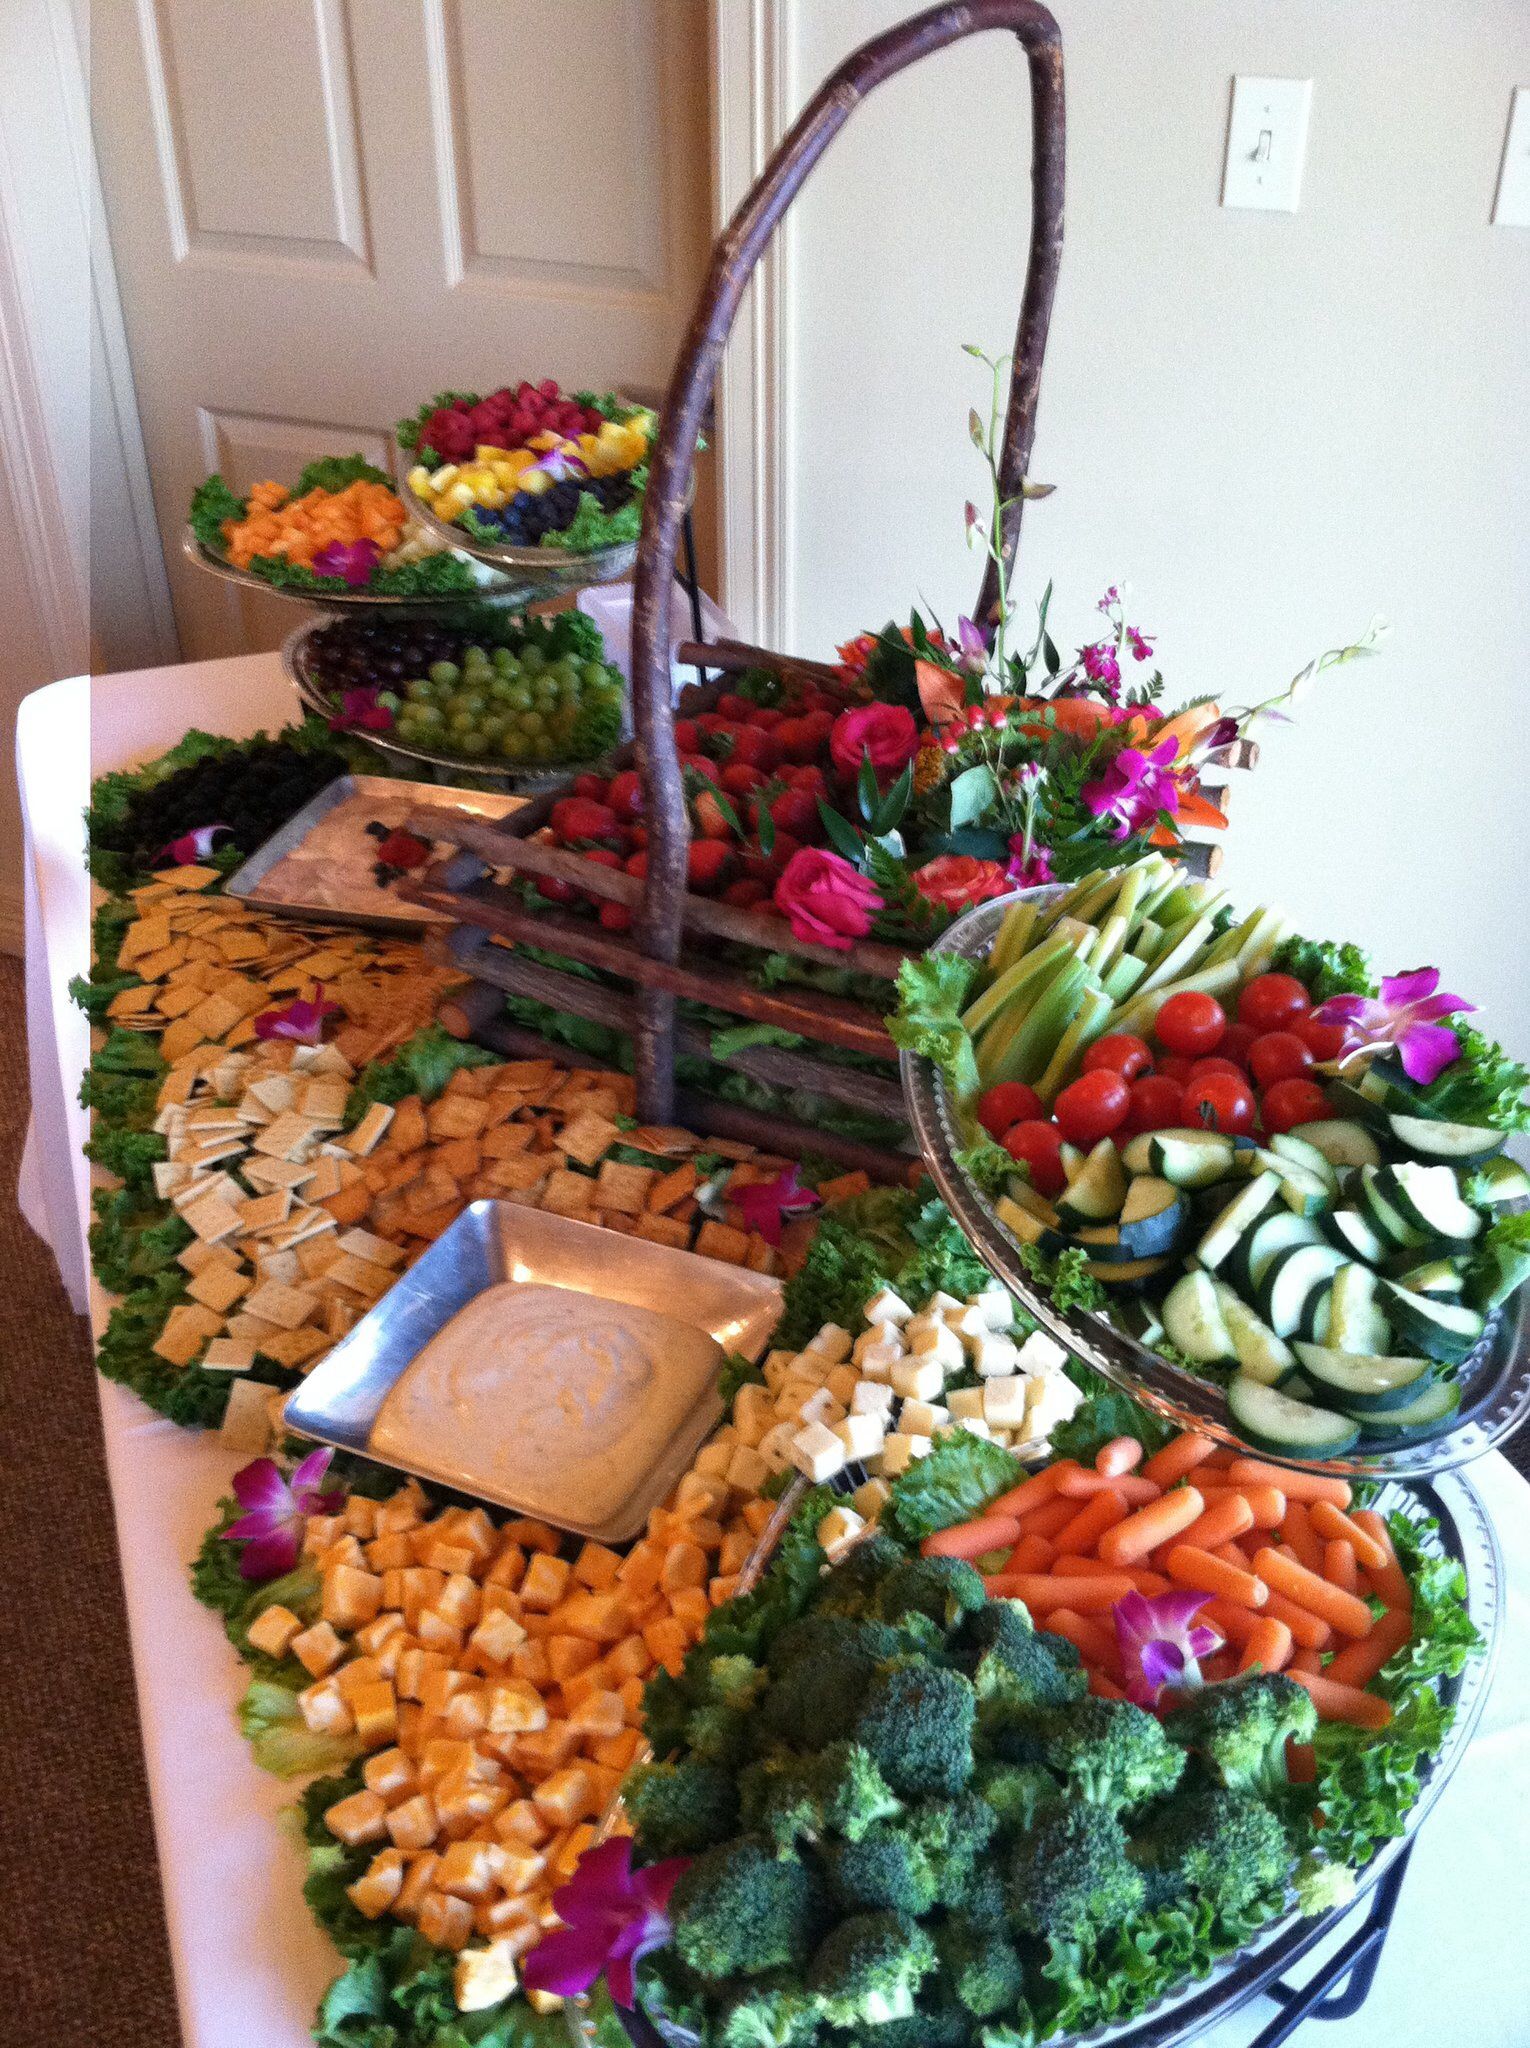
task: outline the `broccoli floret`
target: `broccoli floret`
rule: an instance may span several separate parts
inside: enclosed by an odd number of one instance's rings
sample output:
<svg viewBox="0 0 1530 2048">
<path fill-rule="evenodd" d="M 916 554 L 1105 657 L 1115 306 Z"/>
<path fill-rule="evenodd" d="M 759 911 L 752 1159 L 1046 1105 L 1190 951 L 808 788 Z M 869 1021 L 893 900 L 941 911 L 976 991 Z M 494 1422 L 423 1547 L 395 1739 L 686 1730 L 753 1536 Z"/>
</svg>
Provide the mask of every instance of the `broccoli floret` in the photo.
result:
<svg viewBox="0 0 1530 2048">
<path fill-rule="evenodd" d="M 1116 1815 L 1100 1805 L 1076 1804 L 1049 1808 L 1014 1842 L 1009 1867 L 1011 1913 L 1017 1927 L 1040 1936 L 1078 1941 L 1125 1920 L 1141 1906 L 1145 1890 L 1143 1877 L 1129 1858 L 1127 1837 Z"/>
<path fill-rule="evenodd" d="M 904 1825 L 927 1859 L 939 1904 L 951 1907 L 965 1900 L 984 1850 L 996 1831 L 998 1817 L 985 1800 L 972 1793 L 955 1798 L 924 1801 L 909 1811 Z"/>
<path fill-rule="evenodd" d="M 1151 1903 L 1163 1903 L 1187 1893 L 1223 1912 L 1235 1912 L 1286 1880 L 1293 1856 L 1286 1829 L 1277 1814 L 1254 1795 L 1229 1790 L 1196 1772 L 1191 1782 L 1153 1813 L 1134 1837 L 1131 1855 L 1145 1875 Z"/>
<path fill-rule="evenodd" d="M 957 1672 L 924 1662 L 908 1661 L 880 1667 L 865 1688 L 853 1724 L 853 1740 L 868 1751 L 893 1791 L 906 1797 L 949 1795 L 962 1790 L 971 1775 L 975 1698 L 971 1684 Z"/>
<path fill-rule="evenodd" d="M 745 1655 L 716 1655 L 699 1670 L 691 1696 L 693 1701 L 684 1723 L 684 1745 L 705 1760 L 735 1767 L 749 1751 L 754 1703 L 768 1681 L 766 1672 Z"/>
<path fill-rule="evenodd" d="M 1312 1851 L 1301 1859 L 1292 1875 L 1298 1909 L 1305 1916 L 1317 1915 L 1351 1904 L 1357 1888 L 1357 1874 L 1353 1868 L 1329 1861 Z"/>
<path fill-rule="evenodd" d="M 855 1841 L 876 1823 L 903 1810 L 867 1752 L 853 1744 L 839 1740 L 813 1758 L 776 1753 L 747 1766 L 739 1778 L 739 1792 L 744 1826 L 767 1835 L 783 1853 L 791 1851 L 799 1841 L 816 1842 L 828 1833 Z"/>
<path fill-rule="evenodd" d="M 1058 1797 L 1058 1786 L 1049 1772 L 1037 1766 L 1002 1763 L 979 1763 L 974 1788 L 997 1818 L 1000 1828 L 1010 1830 L 1029 1826 L 1040 1811 Z"/>
<path fill-rule="evenodd" d="M 784 1627 L 770 1648 L 767 1661 L 772 1679 L 781 1676 L 799 1662 L 829 1655 L 838 1657 L 848 1652 L 882 1661 L 908 1652 L 908 1637 L 889 1623 L 868 1617 L 821 1612 L 817 1609 Z"/>
<path fill-rule="evenodd" d="M 814 2039 L 819 2026 L 816 2005 L 793 1976 L 785 1972 L 779 1977 L 768 1976 L 753 1981 L 728 1999 L 711 2037 L 719 2048 L 795 2048 Z"/>
<path fill-rule="evenodd" d="M 811 1952 L 823 1918 L 822 1889 L 815 1875 L 793 1858 L 777 1858 L 770 1843 L 746 1834 L 701 1853 L 683 1873 L 670 1899 L 675 1945 L 684 1961 L 703 1976 L 714 1979 L 758 1975 L 777 1968 L 800 1968 Z"/>
<path fill-rule="evenodd" d="M 958 1912 L 936 1934 L 937 1947 L 943 1970 L 961 2003 L 978 2018 L 988 2018 L 1012 2008 L 1022 1996 L 1025 1978 L 1023 1966 L 1014 1946 L 1001 1929 L 988 1922 L 975 1922 Z"/>
<path fill-rule="evenodd" d="M 906 1556 L 883 1578 L 876 1595 L 876 1611 L 885 1620 L 896 1623 L 911 1614 L 922 1614 L 945 1630 L 952 1628 L 962 1616 L 984 1608 L 987 1598 L 981 1577 L 970 1563 L 956 1558 Z"/>
<path fill-rule="evenodd" d="M 659 1858 L 694 1853 L 730 1838 L 739 1827 L 738 1787 L 730 1770 L 692 1758 L 672 1763 L 652 1763 L 638 1766 L 626 1779 L 623 1790 L 628 1813 L 644 1848 Z"/>
<path fill-rule="evenodd" d="M 890 1912 L 856 1914 L 840 1923 L 815 1951 L 808 1966 L 806 1984 L 826 2018 L 840 2027 L 877 2026 L 912 2015 L 917 1987 L 937 1963 L 931 1936 L 913 1921 Z"/>
<path fill-rule="evenodd" d="M 814 1609 L 821 1615 L 863 1614 L 871 1605 L 875 1591 L 881 1580 L 896 1566 L 904 1561 L 905 1553 L 895 1541 L 878 1531 L 852 1549 L 845 1559 L 825 1576 Z"/>
<path fill-rule="evenodd" d="M 1155 1717 L 1129 1702 L 1089 1697 L 1050 1716 L 1042 1743 L 1043 1759 L 1074 1797 L 1115 1811 L 1125 1809 L 1172 1790 L 1185 1769 L 1185 1753 L 1168 1740 Z"/>
<path fill-rule="evenodd" d="M 1008 1925 L 1009 1909 L 1002 1866 L 998 1859 L 989 1856 L 980 1861 L 971 1872 L 960 1902 L 962 1914 L 969 1922 L 1003 1927 Z"/>
<path fill-rule="evenodd" d="M 884 1910 L 918 1917 L 928 1913 L 936 1901 L 936 1883 L 930 1861 L 912 1835 L 884 1823 L 872 1828 L 858 1841 L 833 1843 L 828 1858 L 829 1887 L 837 1905 L 849 1912 Z"/>
<path fill-rule="evenodd" d="M 829 1744 L 815 1761 L 815 1775 L 820 1788 L 824 1827 L 850 1841 L 859 1840 L 872 1826 L 901 1812 L 901 1804 L 870 1753 L 857 1743 L 842 1741 Z"/>
<path fill-rule="evenodd" d="M 1087 1682 L 1076 1646 L 1061 1636 L 1036 1632 L 1020 1603 L 996 1599 L 970 1615 L 963 1625 L 962 1638 L 982 1652 L 974 1677 L 981 1701 L 986 1692 L 998 1697 L 1022 1700 L 1040 1707 L 1062 1706 L 1085 1695 Z M 1007 1672 L 1014 1683 L 1004 1681 Z"/>
<path fill-rule="evenodd" d="M 1164 1718 L 1163 1729 L 1172 1741 L 1197 1752 L 1214 1775 L 1228 1788 L 1268 1795 L 1284 1789 L 1289 1783 L 1285 1754 L 1287 1741 L 1310 1742 L 1317 1726 L 1316 1709 L 1308 1692 L 1281 1674 L 1251 1673 L 1201 1688 Z"/>
</svg>

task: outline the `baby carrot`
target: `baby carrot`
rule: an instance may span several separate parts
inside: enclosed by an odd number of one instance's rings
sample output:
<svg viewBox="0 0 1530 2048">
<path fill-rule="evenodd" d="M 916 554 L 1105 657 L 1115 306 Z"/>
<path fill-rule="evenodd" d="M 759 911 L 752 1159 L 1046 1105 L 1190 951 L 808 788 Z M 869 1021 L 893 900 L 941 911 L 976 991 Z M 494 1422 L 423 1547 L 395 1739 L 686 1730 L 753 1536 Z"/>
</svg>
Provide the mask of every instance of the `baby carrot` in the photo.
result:
<svg viewBox="0 0 1530 2048">
<path fill-rule="evenodd" d="M 1063 1577 L 1029 1574 L 1005 1574 L 989 1584 L 1012 1597 L 1018 1597 L 1034 1614 L 1047 1615 L 1062 1607 L 1080 1613 L 1098 1613 L 1106 1611 L 1135 1589 L 1130 1577 L 1102 1572 L 1097 1578 Z"/>
<path fill-rule="evenodd" d="M 1291 1676 L 1309 1692 L 1323 1720 L 1340 1722 L 1367 1730 L 1379 1730 L 1387 1726 L 1393 1717 L 1392 1706 L 1379 1696 L 1354 1687 L 1333 1681 L 1327 1674 L 1292 1671 Z"/>
<path fill-rule="evenodd" d="M 1321 1540 L 1313 1533 L 1306 1504 L 1298 1499 L 1290 1498 L 1279 1528 L 1281 1547 L 1287 1547 L 1308 1570 L 1321 1575 L 1323 1562 L 1323 1548 Z"/>
<path fill-rule="evenodd" d="M 1214 1546 L 1205 1546 L 1225 1562 L 1242 1570 L 1253 1571 L 1252 1550 L 1247 1544 L 1230 1540 Z"/>
<path fill-rule="evenodd" d="M 1268 1596 L 1268 1588 L 1258 1577 L 1234 1567 L 1208 1551 L 1181 1542 L 1169 1550 L 1165 1565 L 1169 1578 L 1177 1584 L 1250 1608 L 1262 1606 Z"/>
<path fill-rule="evenodd" d="M 1168 1492 L 1105 1532 L 1098 1545 L 1102 1561 L 1109 1567 L 1137 1563 L 1162 1543 L 1178 1536 L 1201 1515 L 1204 1505 L 1203 1497 L 1195 1487 L 1189 1485 Z"/>
<path fill-rule="evenodd" d="M 1262 1611 L 1266 1617 L 1282 1620 L 1290 1630 L 1294 1641 L 1303 1648 L 1316 1652 L 1326 1649 L 1332 1640 L 1333 1631 L 1330 1624 L 1272 1587 Z"/>
<path fill-rule="evenodd" d="M 921 1545 L 921 1555 L 928 1557 L 950 1557 L 968 1560 L 1014 1544 L 1020 1536 L 1020 1523 L 1010 1515 L 988 1514 L 969 1522 L 936 1532 L 925 1538 Z"/>
<path fill-rule="evenodd" d="M 1037 1534 L 1028 1533 L 1021 1536 L 1003 1569 L 1014 1572 L 1040 1572 L 1049 1568 L 1055 1555 L 1054 1544 Z"/>
<path fill-rule="evenodd" d="M 1385 1663 L 1408 1642 L 1412 1632 L 1412 1614 L 1406 1609 L 1390 1609 L 1374 1622 L 1371 1633 L 1364 1641 L 1348 1644 L 1333 1657 L 1325 1668 L 1324 1675 L 1340 1683 L 1363 1687 L 1379 1673 Z"/>
<path fill-rule="evenodd" d="M 1106 1488 L 1089 1499 L 1058 1532 L 1055 1541 L 1060 1552 L 1088 1552 L 1093 1550 L 1102 1534 L 1124 1518 L 1127 1512 L 1127 1503 L 1121 1494 L 1113 1488 Z"/>
<path fill-rule="evenodd" d="M 1322 1660 L 1320 1651 L 1310 1646 L 1303 1645 L 1294 1649 L 1286 1668 L 1287 1675 L 1294 1676 L 1299 1672 L 1318 1674 L 1322 1669 Z"/>
<path fill-rule="evenodd" d="M 1219 1499 L 1225 1491 L 1242 1497 L 1249 1505 L 1255 1528 L 1278 1528 L 1287 1508 L 1286 1496 L 1278 1487 L 1261 1485 L 1245 1482 L 1237 1486 L 1223 1485 L 1221 1475 L 1208 1475 L 1204 1482 L 1198 1481 L 1210 1499 L 1214 1493 Z"/>
<path fill-rule="evenodd" d="M 1053 1541 L 1058 1533 L 1077 1512 L 1079 1503 L 1075 1500 L 1055 1494 L 1021 1518 L 1022 1535 L 1035 1534 Z"/>
<path fill-rule="evenodd" d="M 1267 1672 L 1281 1671 L 1292 1655 L 1293 1643 L 1290 1632 L 1284 1623 L 1261 1616 L 1247 1636 L 1238 1661 L 1238 1671 L 1245 1671 L 1257 1665 Z"/>
<path fill-rule="evenodd" d="M 1047 1616 L 1046 1632 L 1057 1634 L 1073 1643 L 1087 1662 L 1112 1675 L 1119 1669 L 1119 1650 L 1112 1627 L 1097 1616 L 1080 1614 L 1064 1607 Z"/>
<path fill-rule="evenodd" d="M 1309 1784 L 1314 1782 L 1316 1777 L 1315 1754 L 1311 1744 L 1288 1741 L 1286 1752 L 1287 1773 L 1291 1784 Z"/>
<path fill-rule="evenodd" d="M 1232 1492 L 1206 1496 L 1208 1504 L 1200 1516 L 1184 1531 L 1180 1540 L 1185 1544 L 1213 1550 L 1220 1544 L 1236 1538 L 1254 1525 L 1251 1506 L 1242 1495 Z"/>
<path fill-rule="evenodd" d="M 1353 1512 L 1351 1520 L 1384 1551 L 1387 1561 L 1382 1567 L 1368 1571 L 1370 1587 L 1387 1607 L 1412 1609 L 1412 1591 L 1410 1583 L 1397 1561 L 1385 1519 L 1373 1509 L 1360 1509 Z"/>
<path fill-rule="evenodd" d="M 1330 1583 L 1341 1590 L 1352 1594 L 1358 1592 L 1359 1574 L 1355 1551 L 1343 1540 L 1332 1540 L 1324 1544 L 1322 1574 Z"/>
<path fill-rule="evenodd" d="M 1070 1461 L 1060 1461 L 1029 1477 L 990 1503 L 989 1512 L 1023 1517 L 1053 1496 L 1059 1475 Z"/>
<path fill-rule="evenodd" d="M 1139 1441 L 1131 1437 L 1123 1436 L 1113 1439 L 1104 1445 L 1096 1455 L 1095 1468 L 1101 1475 L 1116 1476 L 1131 1472 L 1142 1462 L 1143 1448 Z"/>
<path fill-rule="evenodd" d="M 1377 1542 L 1373 1535 L 1355 1520 L 1327 1502 L 1317 1502 L 1310 1509 L 1310 1521 L 1314 1534 L 1328 1542 L 1341 1541 L 1350 1547 L 1358 1563 L 1373 1571 L 1383 1569 L 1389 1560 L 1390 1550 Z"/>
<path fill-rule="evenodd" d="M 1161 1489 L 1155 1482 L 1142 1475 L 1127 1474 L 1111 1477 L 1078 1469 L 1063 1476 L 1058 1482 L 1057 1491 L 1059 1495 L 1077 1500 L 1089 1498 L 1103 1491 L 1116 1492 L 1129 1503 L 1141 1505 L 1157 1498 Z"/>
<path fill-rule="evenodd" d="M 1208 1682 L 1223 1682 L 1235 1676 L 1238 1666 L 1231 1651 L 1221 1650 L 1210 1654 L 1201 1664 L 1202 1677 Z"/>
<path fill-rule="evenodd" d="M 1325 1499 L 1337 1507 L 1346 1508 L 1350 1505 L 1351 1492 L 1347 1482 L 1315 1474 L 1297 1471 L 1250 1458 L 1235 1458 L 1226 1470 L 1234 1483 L 1268 1484 L 1280 1488 L 1289 1498 L 1307 1503 Z"/>
<path fill-rule="evenodd" d="M 1357 1596 L 1332 1586 L 1318 1574 L 1266 1547 L 1255 1554 L 1255 1569 L 1272 1591 L 1279 1592 L 1328 1623 L 1341 1634 L 1358 1639 L 1370 1634 L 1373 1619 L 1370 1608 Z"/>
<path fill-rule="evenodd" d="M 1151 1457 L 1141 1469 L 1142 1476 L 1165 1488 L 1172 1486 L 1212 1455 L 1217 1447 L 1212 1440 L 1196 1432 L 1183 1432 Z"/>
<path fill-rule="evenodd" d="M 1264 1619 L 1264 1614 L 1212 1596 L 1205 1604 L 1196 1619 L 1216 1628 L 1227 1642 L 1243 1647 Z"/>
</svg>

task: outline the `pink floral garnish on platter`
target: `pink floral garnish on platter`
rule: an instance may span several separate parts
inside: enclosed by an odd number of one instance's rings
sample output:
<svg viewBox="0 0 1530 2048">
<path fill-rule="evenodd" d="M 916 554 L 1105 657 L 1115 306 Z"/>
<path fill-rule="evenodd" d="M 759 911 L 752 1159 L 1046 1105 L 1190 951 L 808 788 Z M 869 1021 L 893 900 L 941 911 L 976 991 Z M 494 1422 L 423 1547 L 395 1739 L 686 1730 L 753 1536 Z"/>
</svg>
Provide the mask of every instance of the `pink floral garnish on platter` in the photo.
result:
<svg viewBox="0 0 1530 2048">
<path fill-rule="evenodd" d="M 1094 816 L 1113 819 L 1112 837 L 1122 841 L 1142 830 L 1162 813 L 1174 814 L 1180 807 L 1180 792 L 1169 766 L 1177 757 L 1178 741 L 1170 736 L 1147 754 L 1134 747 L 1123 748 L 1099 780 L 1083 786 L 1081 800 Z"/>
<path fill-rule="evenodd" d="M 345 1499 L 342 1491 L 322 1491 L 322 1482 L 334 1453 L 326 1446 L 309 1454 L 294 1470 L 289 1481 L 271 1458 L 263 1457 L 242 1468 L 231 1480 L 235 1496 L 245 1513 L 223 1533 L 224 1539 L 245 1544 L 238 1563 L 242 1579 L 262 1581 L 280 1576 L 294 1568 L 300 1555 L 307 1516 L 336 1513 Z"/>
<path fill-rule="evenodd" d="M 330 730 L 386 731 L 395 723 L 393 710 L 378 702 L 376 690 L 364 685 L 344 690 L 340 709 L 328 716 Z"/>
<path fill-rule="evenodd" d="M 522 1974 L 526 1989 L 571 1999 L 589 1991 L 603 1972 L 613 2001 L 630 2011 L 636 2003 L 635 1966 L 642 1956 L 667 1943 L 672 1931 L 667 1909 L 674 1887 L 688 1867 L 690 1858 L 673 1858 L 633 1871 L 631 1837 L 613 1837 L 581 1855 L 571 1880 L 553 1894 L 552 1905 L 565 1924 L 549 1932 L 525 1957 Z"/>
<path fill-rule="evenodd" d="M 1128 1698 L 1140 1707 L 1152 1709 L 1166 1685 L 1188 1690 L 1202 1684 L 1198 1660 L 1220 1647 L 1222 1638 L 1210 1627 L 1193 1625 L 1208 1596 L 1191 1591 L 1176 1590 L 1152 1598 L 1133 1591 L 1115 1604 L 1112 1609 Z"/>
<path fill-rule="evenodd" d="M 283 1007 L 262 1012 L 254 1018 L 254 1027 L 257 1037 L 264 1040 L 281 1039 L 312 1045 L 322 1043 L 325 1019 L 340 1012 L 340 1004 L 324 999 L 323 988 L 319 983 L 313 999 L 300 998 Z"/>
<path fill-rule="evenodd" d="M 848 951 L 856 940 L 866 936 L 885 899 L 846 858 L 824 849 L 805 847 L 794 853 L 776 882 L 773 898 L 776 908 L 789 919 L 794 936 L 839 951 Z"/>
<path fill-rule="evenodd" d="M 797 1165 L 791 1165 L 770 1182 L 750 1185 L 729 1192 L 729 1199 L 740 1212 L 746 1229 L 760 1235 L 772 1248 L 781 1245 L 784 1218 L 807 1213 L 820 1204 L 821 1199 L 817 1193 L 799 1185 Z"/>
<path fill-rule="evenodd" d="M 1004 870 L 1010 887 L 1027 888 L 1049 885 L 1056 880 L 1047 848 L 1032 845 L 1027 853 L 1025 834 L 1015 834 L 1010 841 L 1010 858 Z"/>
<path fill-rule="evenodd" d="M 1343 1027 L 1346 1036 L 1340 1066 L 1361 1052 L 1395 1048 L 1408 1078 L 1426 1087 L 1460 1055 L 1457 1032 L 1437 1020 L 1447 1016 L 1475 1010 L 1476 1006 L 1453 994 L 1439 991 L 1439 969 L 1421 968 L 1383 979 L 1378 998 L 1347 993 L 1329 998 L 1314 1012 L 1317 1022 Z"/>
<path fill-rule="evenodd" d="M 375 542 L 366 538 L 351 542 L 334 541 L 313 556 L 311 567 L 315 576 L 342 579 L 349 587 L 358 588 L 368 585 L 381 559 L 381 551 Z"/>
<path fill-rule="evenodd" d="M 218 835 L 232 835 L 232 828 L 222 823 L 214 823 L 196 828 L 177 838 L 159 850 L 155 857 L 156 863 L 168 861 L 178 865 L 193 865 L 205 860 L 214 852 Z"/>
</svg>

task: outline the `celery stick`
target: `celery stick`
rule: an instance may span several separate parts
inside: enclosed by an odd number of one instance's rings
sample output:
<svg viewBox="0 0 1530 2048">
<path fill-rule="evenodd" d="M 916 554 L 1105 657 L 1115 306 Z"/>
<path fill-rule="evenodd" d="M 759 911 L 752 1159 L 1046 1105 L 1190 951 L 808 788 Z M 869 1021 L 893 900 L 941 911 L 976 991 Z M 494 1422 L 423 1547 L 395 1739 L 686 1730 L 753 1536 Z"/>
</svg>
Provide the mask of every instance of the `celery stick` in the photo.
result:
<svg viewBox="0 0 1530 2048">
<path fill-rule="evenodd" d="M 1115 1004 L 1121 1004 L 1136 990 L 1147 970 L 1147 964 L 1128 951 L 1122 954 L 1111 966 L 1103 977 L 1104 985 Z"/>
<path fill-rule="evenodd" d="M 1246 979 L 1268 971 L 1279 948 L 1291 931 L 1290 922 L 1283 916 L 1274 911 L 1267 913 L 1271 921 L 1264 931 L 1251 940 L 1238 956 L 1239 973 Z"/>
<path fill-rule="evenodd" d="M 1190 991 L 1204 992 L 1219 996 L 1240 985 L 1244 977 L 1235 961 L 1225 961 L 1211 967 L 1204 967 L 1177 980 L 1152 989 L 1140 991 L 1117 1010 L 1110 1023 L 1110 1031 L 1147 1036 L 1164 1002 L 1173 994 Z"/>
<path fill-rule="evenodd" d="M 1074 1077 L 1083 1054 L 1092 1043 L 1103 1034 L 1113 1008 L 1112 998 L 1102 989 L 1086 987 L 1081 995 L 1079 1008 L 1061 1038 L 1036 1087 L 1044 1103 L 1050 1106 L 1063 1087 Z"/>
<path fill-rule="evenodd" d="M 1020 993 L 1030 991 L 1034 982 L 1045 976 L 1074 949 L 1067 935 L 1059 934 L 1047 940 L 1045 944 L 1024 955 L 994 980 L 971 1004 L 960 1020 L 974 1038 Z"/>
<path fill-rule="evenodd" d="M 1150 964 L 1161 946 L 1164 935 L 1163 927 L 1150 915 L 1142 920 L 1132 942 L 1131 953 L 1146 965 Z"/>
<path fill-rule="evenodd" d="M 1098 937 L 1090 952 L 1089 963 L 1092 969 L 1103 977 L 1124 945 L 1128 927 L 1128 919 L 1119 912 L 1113 912 L 1100 928 Z"/>
<path fill-rule="evenodd" d="M 1032 901 L 1015 902 L 1006 913 L 988 958 L 989 978 L 994 979 L 1024 955 L 1030 942 L 1039 907 Z"/>
<path fill-rule="evenodd" d="M 1006 1067 L 1005 1078 L 1013 1077 L 1034 1084 L 1047 1066 L 1071 1020 L 1088 983 L 1089 973 L 1083 962 L 1073 957 L 1065 965 L 1043 995 L 1038 997 L 1015 1038 Z"/>
<path fill-rule="evenodd" d="M 1166 946 L 1139 987 L 1139 994 L 1146 994 L 1183 973 L 1210 942 L 1212 913 L 1206 912 L 1196 919 L 1176 938 Z"/>
</svg>

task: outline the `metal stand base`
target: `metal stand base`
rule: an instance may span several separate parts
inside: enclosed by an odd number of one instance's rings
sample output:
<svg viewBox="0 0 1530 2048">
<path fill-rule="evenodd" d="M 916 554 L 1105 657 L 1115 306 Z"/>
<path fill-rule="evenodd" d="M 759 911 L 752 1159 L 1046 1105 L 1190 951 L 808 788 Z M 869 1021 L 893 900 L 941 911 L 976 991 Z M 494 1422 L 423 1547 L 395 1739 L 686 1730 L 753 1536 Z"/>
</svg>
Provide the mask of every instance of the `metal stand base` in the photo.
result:
<svg viewBox="0 0 1530 2048">
<path fill-rule="evenodd" d="M 1410 1844 L 1375 1888 L 1364 1921 L 1308 1983 L 1297 1988 L 1278 1980 L 1261 1993 L 1281 2010 L 1249 2043 L 1247 2048 L 1281 2048 L 1309 2018 L 1328 2021 L 1348 2018 L 1359 2010 L 1369 1996 L 1412 1851 Z"/>
</svg>

